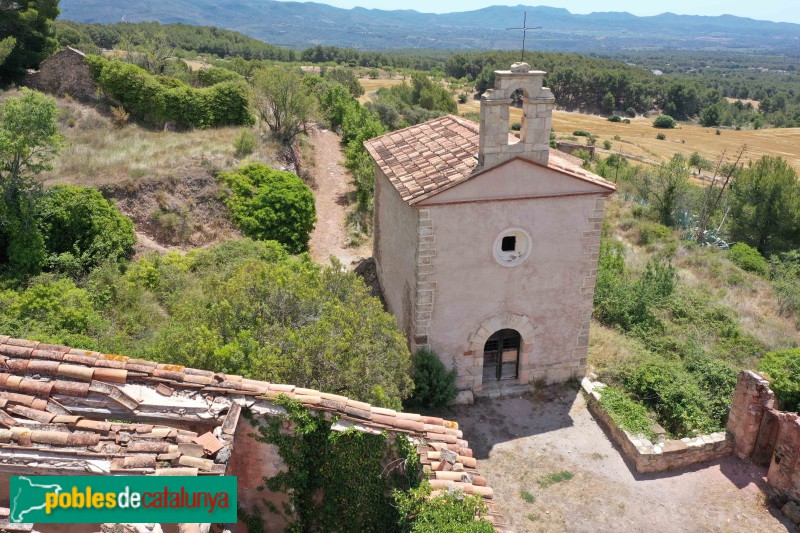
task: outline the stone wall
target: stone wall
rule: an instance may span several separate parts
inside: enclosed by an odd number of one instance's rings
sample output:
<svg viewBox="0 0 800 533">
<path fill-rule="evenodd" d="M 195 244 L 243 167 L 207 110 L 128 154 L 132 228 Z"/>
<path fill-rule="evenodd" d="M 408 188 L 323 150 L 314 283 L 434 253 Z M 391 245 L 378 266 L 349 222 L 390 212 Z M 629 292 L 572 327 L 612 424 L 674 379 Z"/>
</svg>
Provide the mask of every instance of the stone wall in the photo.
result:
<svg viewBox="0 0 800 533">
<path fill-rule="evenodd" d="M 767 479 L 768 484 L 790 500 L 800 501 L 800 416 L 796 413 L 779 411 L 775 407 L 774 393 L 769 389 L 769 382 L 760 374 L 750 371 L 742 371 L 739 376 L 729 417 L 728 430 L 736 441 L 735 449 L 737 456 L 743 459 L 751 459 L 758 464 L 769 464 Z"/>
<path fill-rule="evenodd" d="M 40 91 L 61 96 L 66 94 L 81 99 L 90 99 L 94 97 L 97 89 L 89 68 L 85 61 L 85 55 L 78 50 L 68 47 L 42 62 L 38 71 L 29 73 L 24 80 L 24 85 L 31 87 Z"/>
<path fill-rule="evenodd" d="M 582 386 L 587 396 L 588 409 L 602 425 L 606 427 L 625 457 L 629 459 L 640 473 L 666 471 L 716 459 L 732 454 L 733 441 L 730 435 L 722 432 L 677 440 L 661 437 L 655 444 L 642 435 L 632 435 L 617 425 L 599 403 L 604 385 L 584 378 Z"/>
</svg>

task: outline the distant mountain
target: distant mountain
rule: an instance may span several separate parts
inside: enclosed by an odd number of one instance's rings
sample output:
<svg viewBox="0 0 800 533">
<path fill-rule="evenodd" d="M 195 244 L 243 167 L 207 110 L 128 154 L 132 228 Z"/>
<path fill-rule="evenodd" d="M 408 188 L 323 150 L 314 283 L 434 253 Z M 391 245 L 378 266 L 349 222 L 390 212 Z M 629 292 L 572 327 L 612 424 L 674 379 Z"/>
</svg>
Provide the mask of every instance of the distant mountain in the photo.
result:
<svg viewBox="0 0 800 533">
<path fill-rule="evenodd" d="M 91 0 L 60 0 L 62 18 L 82 22 L 102 23 L 152 21 L 214 26 L 238 31 L 255 38 L 277 45 L 299 48 L 320 44 L 375 50 L 420 48 L 429 49 L 513 49 L 521 47 L 521 32 L 504 29 L 521 25 L 524 11 L 528 12 L 528 25 L 544 27 L 529 34 L 529 49 L 609 52 L 622 50 L 675 49 L 736 49 L 744 51 L 767 51 L 800 56 L 800 25 L 762 21 L 726 15 L 713 17 L 677 15 L 670 13 L 646 17 L 617 12 L 573 14 L 565 9 L 548 7 L 493 6 L 473 11 L 443 14 L 422 13 L 410 10 L 342 9 L 319 3 L 286 2 L 269 0 Z"/>
</svg>

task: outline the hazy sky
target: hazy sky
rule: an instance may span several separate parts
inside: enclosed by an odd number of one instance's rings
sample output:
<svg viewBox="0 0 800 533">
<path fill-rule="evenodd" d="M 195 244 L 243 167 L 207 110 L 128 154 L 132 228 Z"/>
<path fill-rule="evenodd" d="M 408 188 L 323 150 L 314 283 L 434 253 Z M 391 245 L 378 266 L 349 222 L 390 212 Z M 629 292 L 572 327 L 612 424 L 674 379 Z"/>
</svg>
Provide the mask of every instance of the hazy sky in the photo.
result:
<svg viewBox="0 0 800 533">
<path fill-rule="evenodd" d="M 604 0 L 600 2 L 596 0 L 554 0 L 550 2 L 522 2 L 526 5 L 546 5 L 565 8 L 574 13 L 589 13 L 595 11 L 626 11 L 636 15 L 654 15 L 667 11 L 679 14 L 708 15 L 729 14 L 763 20 L 800 23 L 800 12 L 798 0 L 773 0 L 765 1 L 741 0 L 673 0 L 666 2 L 648 2 L 640 0 Z M 314 0 L 318 2 L 346 8 L 357 6 L 382 9 L 412 9 L 423 12 L 446 12 L 467 11 L 493 5 L 516 5 L 520 3 L 500 0 L 440 0 L 436 1 L 424 0 Z"/>
</svg>

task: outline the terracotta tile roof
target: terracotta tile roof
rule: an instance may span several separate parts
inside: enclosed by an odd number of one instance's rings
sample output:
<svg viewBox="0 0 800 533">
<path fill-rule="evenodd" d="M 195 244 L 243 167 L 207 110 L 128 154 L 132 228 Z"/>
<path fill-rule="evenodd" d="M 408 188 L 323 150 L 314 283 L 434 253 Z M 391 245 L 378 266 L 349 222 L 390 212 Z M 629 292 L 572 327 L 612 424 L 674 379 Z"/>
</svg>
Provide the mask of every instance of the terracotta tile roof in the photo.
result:
<svg viewBox="0 0 800 533">
<path fill-rule="evenodd" d="M 446 115 L 423 123 L 392 132 L 365 142 L 365 147 L 405 202 L 413 204 L 418 202 L 469 178 L 476 168 L 479 143 L 479 124 L 451 115 Z M 580 159 L 551 149 L 548 168 L 604 187 L 612 191 L 617 189 L 614 184 L 582 168 Z M 510 144 L 519 142 L 516 137 L 510 136 Z"/>
<path fill-rule="evenodd" d="M 443 186 L 460 181 L 471 174 L 477 165 L 478 139 L 478 124 L 451 115 L 447 115 L 420 124 L 386 134 L 380 137 L 366 141 L 365 146 L 386 176 L 399 192 L 403 200 L 410 203 L 414 200 L 438 189 Z"/>
<path fill-rule="evenodd" d="M 484 497 L 490 507 L 489 519 L 500 526 L 500 520 L 491 508 L 492 490 L 478 472 L 474 456 L 457 423 L 439 418 L 375 407 L 343 396 L 284 384 L 274 384 L 238 376 L 53 345 L 0 336 L 0 471 L 13 474 L 65 474 L 77 471 L 97 474 L 224 475 L 230 453 L 235 453 L 233 437 L 243 404 L 269 406 L 278 395 L 287 395 L 314 410 L 336 413 L 342 425 L 370 431 L 388 431 L 407 434 L 417 445 L 420 459 L 434 489 L 457 489 Z"/>
</svg>

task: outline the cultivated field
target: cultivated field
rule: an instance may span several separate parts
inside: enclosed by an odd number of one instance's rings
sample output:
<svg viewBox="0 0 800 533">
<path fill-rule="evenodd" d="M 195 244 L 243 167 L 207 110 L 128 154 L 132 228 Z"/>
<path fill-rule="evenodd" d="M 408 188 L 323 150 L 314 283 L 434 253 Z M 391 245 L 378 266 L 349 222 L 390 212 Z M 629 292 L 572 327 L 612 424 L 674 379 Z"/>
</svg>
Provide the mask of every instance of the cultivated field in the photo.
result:
<svg viewBox="0 0 800 533">
<path fill-rule="evenodd" d="M 604 117 L 555 110 L 553 118 L 553 127 L 559 139 L 571 136 L 575 130 L 583 130 L 598 136 L 596 146 L 600 153 L 618 153 L 646 163 L 657 163 L 668 159 L 675 153 L 690 154 L 695 151 L 715 162 L 725 150 L 730 160 L 742 146 L 747 146 L 745 160 L 754 160 L 764 155 L 781 156 L 800 172 L 800 128 L 749 130 L 740 131 L 721 129 L 720 135 L 716 135 L 716 129 L 684 124 L 673 130 L 660 130 L 652 127 L 652 118 L 635 118 L 628 124 L 608 122 Z M 368 101 L 371 93 L 382 87 L 392 86 L 402 83 L 402 79 L 374 79 L 361 78 L 360 82 L 366 90 L 360 101 Z M 480 111 L 480 101 L 471 97 L 467 103 L 458 105 L 458 114 Z M 521 109 L 511 108 L 511 122 L 520 122 L 522 117 Z M 609 141 L 613 144 L 610 152 L 603 150 L 603 141 Z M 655 139 L 658 132 L 667 135 L 665 140 Z M 585 138 L 579 136 L 575 143 L 586 143 Z"/>
</svg>

